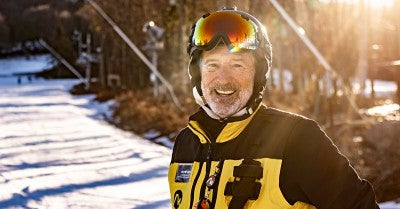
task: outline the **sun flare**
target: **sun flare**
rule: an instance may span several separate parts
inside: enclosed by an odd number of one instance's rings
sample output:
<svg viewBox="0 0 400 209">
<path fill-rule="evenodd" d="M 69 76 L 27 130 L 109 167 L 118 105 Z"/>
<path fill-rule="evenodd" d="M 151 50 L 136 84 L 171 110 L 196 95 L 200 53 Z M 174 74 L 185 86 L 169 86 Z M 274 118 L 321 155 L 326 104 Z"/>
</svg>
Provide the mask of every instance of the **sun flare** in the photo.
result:
<svg viewBox="0 0 400 209">
<path fill-rule="evenodd" d="M 394 2 L 393 1 L 395 0 L 364 0 L 366 4 L 367 3 L 370 6 L 374 8 L 379 8 L 392 6 Z"/>
<path fill-rule="evenodd" d="M 367 5 L 368 5 L 373 8 L 380 9 L 380 8 L 393 6 L 395 0 L 338 0 L 337 0 L 333 2 L 336 2 L 341 3 L 356 4 L 360 4 L 361 2 L 362 1 Z M 326 3 L 332 3 L 333 0 L 320 0 L 321 2 Z"/>
</svg>

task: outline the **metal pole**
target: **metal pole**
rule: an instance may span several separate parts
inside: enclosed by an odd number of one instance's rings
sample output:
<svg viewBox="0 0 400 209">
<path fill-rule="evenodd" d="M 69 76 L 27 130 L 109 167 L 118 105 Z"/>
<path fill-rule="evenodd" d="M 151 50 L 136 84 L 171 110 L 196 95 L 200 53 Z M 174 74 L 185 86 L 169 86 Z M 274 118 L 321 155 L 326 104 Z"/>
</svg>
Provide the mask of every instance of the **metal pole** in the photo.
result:
<svg viewBox="0 0 400 209">
<path fill-rule="evenodd" d="M 157 77 L 154 77 L 153 84 L 154 82 L 153 93 L 156 98 L 159 94 L 158 80 Z M 158 63 L 157 62 L 158 57 L 157 53 L 155 49 L 153 49 L 152 56 L 152 61 L 153 65 L 157 68 Z"/>
<path fill-rule="evenodd" d="M 86 52 L 88 60 L 87 60 L 85 72 L 86 76 L 86 81 L 85 89 L 88 90 L 90 89 L 91 71 L 91 61 L 93 60 L 90 60 L 91 52 L 91 38 L 90 33 L 87 33 L 86 38 Z"/>
<path fill-rule="evenodd" d="M 275 8 L 282 16 L 303 42 L 309 49 L 317 59 L 323 66 L 326 72 L 327 72 L 326 77 L 328 84 L 329 88 L 332 88 L 332 85 L 330 76 L 334 76 L 332 77 L 335 78 L 342 77 L 338 74 L 337 74 L 325 59 L 318 50 L 312 43 L 304 33 L 300 32 L 299 27 L 276 0 L 269 0 L 271 3 Z M 358 112 L 359 109 L 355 102 L 347 93 L 352 93 L 352 91 L 347 88 L 344 84 L 344 89 L 346 98 L 349 102 L 351 106 L 355 111 L 361 118 L 366 118 Z M 331 92 L 331 89 L 327 91 Z"/>
<path fill-rule="evenodd" d="M 80 81 L 86 84 L 87 80 L 71 65 L 59 54 L 51 47 L 42 39 L 39 39 L 39 43 L 58 59 L 61 63 L 65 66 L 76 76 L 80 79 Z"/>
<path fill-rule="evenodd" d="M 300 28 L 286 12 L 279 3 L 275 0 L 269 0 L 275 8 L 282 16 L 285 19 L 289 25 L 295 32 L 298 36 L 309 49 L 323 66 L 326 71 L 332 74 L 333 78 L 337 76 L 337 74 L 330 65 L 321 54 L 318 50 L 308 38 L 305 34 L 301 32 Z"/>
<path fill-rule="evenodd" d="M 367 44 L 368 46 L 368 26 L 367 5 L 365 4 L 365 0 L 359 0 L 360 10 L 359 16 L 358 19 L 358 25 L 359 39 L 358 43 L 359 51 L 359 57 L 356 76 L 357 82 L 360 86 L 360 93 L 364 93 L 365 87 L 365 82 L 367 78 L 368 62 L 367 53 L 368 49 Z"/>
<path fill-rule="evenodd" d="M 102 51 L 98 53 L 97 59 L 99 63 L 99 69 L 100 81 L 102 86 L 106 86 L 105 77 L 105 70 L 103 57 L 103 53 Z"/>
<path fill-rule="evenodd" d="M 146 57 L 136 46 L 127 36 L 116 24 L 101 8 L 99 5 L 92 0 L 86 0 L 112 27 L 114 30 L 124 41 L 139 57 L 148 67 L 160 80 L 165 86 L 168 90 L 175 105 L 182 111 L 184 110 L 183 106 L 180 103 L 176 96 L 172 86 L 159 72 L 156 68 Z"/>
<path fill-rule="evenodd" d="M 91 65 L 89 60 L 87 64 L 86 63 L 85 75 L 86 73 L 86 78 L 85 89 L 88 90 L 90 89 L 90 85 L 91 69 Z"/>
<path fill-rule="evenodd" d="M 302 41 L 309 49 L 312 53 L 322 65 L 326 72 L 328 72 L 324 77 L 326 86 L 325 90 L 328 95 L 332 93 L 332 77 L 335 78 L 338 76 L 337 74 L 315 46 L 314 45 L 308 38 L 303 31 L 286 12 L 279 3 L 275 0 L 269 0 L 275 8 L 281 15 Z"/>
</svg>

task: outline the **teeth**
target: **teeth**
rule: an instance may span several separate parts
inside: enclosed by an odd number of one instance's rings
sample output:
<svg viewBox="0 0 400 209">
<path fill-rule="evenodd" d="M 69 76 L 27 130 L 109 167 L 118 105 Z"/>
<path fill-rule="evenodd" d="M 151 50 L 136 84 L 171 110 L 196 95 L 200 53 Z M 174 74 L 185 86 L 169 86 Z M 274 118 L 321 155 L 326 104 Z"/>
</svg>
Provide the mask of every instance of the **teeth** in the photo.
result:
<svg viewBox="0 0 400 209">
<path fill-rule="evenodd" d="M 218 94 L 227 95 L 233 94 L 235 91 L 231 90 L 226 91 L 220 90 L 216 90 L 216 91 Z"/>
</svg>

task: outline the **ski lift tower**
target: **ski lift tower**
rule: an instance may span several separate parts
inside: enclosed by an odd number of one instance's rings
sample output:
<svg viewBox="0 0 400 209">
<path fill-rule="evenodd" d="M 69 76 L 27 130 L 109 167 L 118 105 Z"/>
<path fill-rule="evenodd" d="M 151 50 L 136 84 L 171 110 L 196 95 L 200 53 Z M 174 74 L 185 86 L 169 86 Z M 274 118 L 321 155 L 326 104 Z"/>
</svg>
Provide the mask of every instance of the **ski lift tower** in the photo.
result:
<svg viewBox="0 0 400 209">
<path fill-rule="evenodd" d="M 164 48 L 164 44 L 162 39 L 165 31 L 166 30 L 158 26 L 152 21 L 147 21 L 143 26 L 142 30 L 147 36 L 147 42 L 142 48 L 147 54 L 147 55 L 151 57 L 151 61 L 155 68 L 157 68 L 158 64 L 158 52 Z M 160 88 L 159 88 L 157 76 L 152 72 L 150 75 L 150 80 L 153 84 L 153 94 L 155 97 L 159 95 L 159 92 Z M 164 90 L 161 92 L 165 92 Z"/>
<path fill-rule="evenodd" d="M 90 33 L 86 34 L 86 43 L 84 44 L 80 43 L 81 41 L 79 38 L 78 42 L 78 54 L 79 52 L 78 57 L 76 61 L 76 64 L 80 65 L 85 67 L 85 81 L 86 79 L 85 86 L 85 90 L 89 90 L 90 88 L 92 75 L 91 74 L 91 69 L 92 63 L 99 63 L 102 61 L 101 48 L 96 48 L 96 53 L 92 53 L 91 48 L 91 38 Z M 103 70 L 102 68 L 100 74 L 101 74 Z"/>
</svg>

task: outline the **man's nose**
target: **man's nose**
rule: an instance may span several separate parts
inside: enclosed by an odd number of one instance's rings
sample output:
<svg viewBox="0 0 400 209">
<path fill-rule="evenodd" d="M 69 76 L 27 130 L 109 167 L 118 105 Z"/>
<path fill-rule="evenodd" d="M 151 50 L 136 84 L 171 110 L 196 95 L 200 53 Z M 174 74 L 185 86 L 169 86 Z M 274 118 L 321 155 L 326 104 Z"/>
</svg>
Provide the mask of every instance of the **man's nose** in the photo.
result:
<svg viewBox="0 0 400 209">
<path fill-rule="evenodd" d="M 221 65 L 219 70 L 217 72 L 217 79 L 221 84 L 228 83 L 230 82 L 232 74 L 232 70 L 231 69 L 228 65 Z"/>
</svg>

